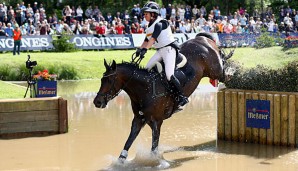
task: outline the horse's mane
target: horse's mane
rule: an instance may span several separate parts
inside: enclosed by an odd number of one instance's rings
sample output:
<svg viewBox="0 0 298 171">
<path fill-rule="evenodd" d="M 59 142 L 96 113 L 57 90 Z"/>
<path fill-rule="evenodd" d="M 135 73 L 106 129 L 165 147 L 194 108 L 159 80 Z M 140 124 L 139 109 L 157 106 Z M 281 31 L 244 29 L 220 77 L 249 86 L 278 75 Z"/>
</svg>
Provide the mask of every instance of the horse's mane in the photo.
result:
<svg viewBox="0 0 298 171">
<path fill-rule="evenodd" d="M 141 72 L 145 74 L 148 74 L 149 73 L 147 69 L 142 66 L 139 65 L 135 63 L 123 61 L 121 63 L 117 64 L 118 67 L 122 67 L 126 68 L 130 70 L 135 70 L 139 72 Z"/>
</svg>

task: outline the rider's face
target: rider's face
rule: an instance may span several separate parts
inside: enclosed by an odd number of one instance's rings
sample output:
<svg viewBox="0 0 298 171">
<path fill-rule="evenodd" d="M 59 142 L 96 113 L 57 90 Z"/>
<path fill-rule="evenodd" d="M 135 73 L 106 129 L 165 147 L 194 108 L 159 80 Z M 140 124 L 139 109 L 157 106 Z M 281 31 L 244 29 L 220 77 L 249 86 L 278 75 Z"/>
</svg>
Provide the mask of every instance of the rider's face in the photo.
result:
<svg viewBox="0 0 298 171">
<path fill-rule="evenodd" d="M 150 12 L 144 12 L 144 16 L 145 20 L 149 22 L 151 18 L 151 16 Z"/>
</svg>

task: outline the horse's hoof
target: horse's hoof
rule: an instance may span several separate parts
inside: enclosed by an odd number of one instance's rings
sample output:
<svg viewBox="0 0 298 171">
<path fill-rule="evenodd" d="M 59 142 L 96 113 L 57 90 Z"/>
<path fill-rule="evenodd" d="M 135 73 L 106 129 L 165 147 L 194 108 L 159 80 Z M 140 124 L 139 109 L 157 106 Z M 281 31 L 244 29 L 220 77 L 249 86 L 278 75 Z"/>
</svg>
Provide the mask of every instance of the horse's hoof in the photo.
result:
<svg viewBox="0 0 298 171">
<path fill-rule="evenodd" d="M 126 158 L 125 156 L 120 155 L 118 159 L 119 163 L 123 164 L 125 162 Z"/>
</svg>

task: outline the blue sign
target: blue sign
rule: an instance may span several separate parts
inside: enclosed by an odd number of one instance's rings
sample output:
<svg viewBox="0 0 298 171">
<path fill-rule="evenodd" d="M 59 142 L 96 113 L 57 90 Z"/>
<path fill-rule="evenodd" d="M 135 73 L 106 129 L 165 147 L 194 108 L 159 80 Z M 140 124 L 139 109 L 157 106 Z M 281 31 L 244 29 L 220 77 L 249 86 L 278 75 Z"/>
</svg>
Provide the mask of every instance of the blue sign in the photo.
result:
<svg viewBox="0 0 298 171">
<path fill-rule="evenodd" d="M 57 96 L 57 81 L 37 81 L 37 88 L 36 97 L 53 97 Z"/>
<path fill-rule="evenodd" d="M 266 100 L 246 100 L 246 127 L 259 128 L 270 129 L 270 101 Z"/>
</svg>

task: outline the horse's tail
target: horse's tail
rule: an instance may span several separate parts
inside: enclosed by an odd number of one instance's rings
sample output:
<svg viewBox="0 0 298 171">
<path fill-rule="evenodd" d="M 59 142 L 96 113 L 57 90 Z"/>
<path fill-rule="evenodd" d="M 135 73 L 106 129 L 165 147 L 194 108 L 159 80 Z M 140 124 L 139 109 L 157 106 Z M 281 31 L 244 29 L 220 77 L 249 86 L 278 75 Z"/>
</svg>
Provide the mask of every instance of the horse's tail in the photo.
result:
<svg viewBox="0 0 298 171">
<path fill-rule="evenodd" d="M 212 34 L 205 32 L 201 32 L 197 34 L 196 37 L 201 36 L 206 37 L 214 41 L 215 43 L 215 39 L 212 35 Z"/>
</svg>

